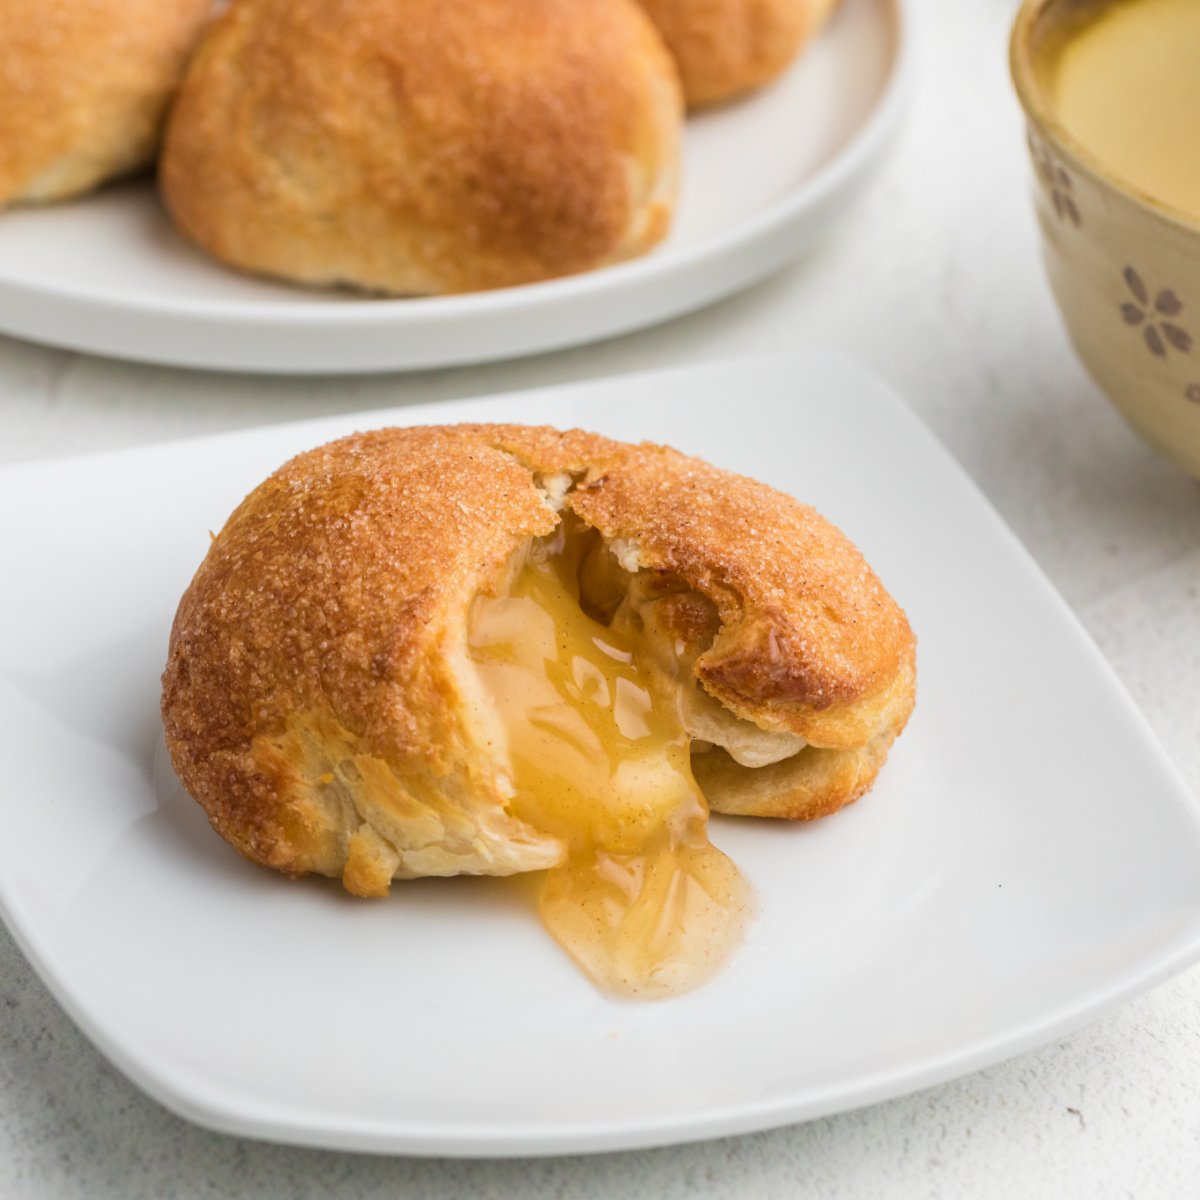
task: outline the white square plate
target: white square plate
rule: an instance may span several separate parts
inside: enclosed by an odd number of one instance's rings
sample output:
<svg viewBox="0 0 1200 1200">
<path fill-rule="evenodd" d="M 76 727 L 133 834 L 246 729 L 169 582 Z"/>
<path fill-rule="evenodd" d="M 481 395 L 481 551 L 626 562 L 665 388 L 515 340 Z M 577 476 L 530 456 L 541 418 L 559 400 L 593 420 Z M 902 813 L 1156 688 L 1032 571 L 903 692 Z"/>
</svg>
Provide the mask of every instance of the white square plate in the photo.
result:
<svg viewBox="0 0 1200 1200">
<path fill-rule="evenodd" d="M 876 1101 L 977 1068 L 1064 1032 L 1200 957 L 1200 829 L 1193 804 L 1114 676 L 1030 559 L 946 453 L 878 380 L 842 358 L 808 354 L 711 366 L 499 398 L 327 420 L 0 471 L 0 750 L 0 900 L 6 922 L 53 993 L 98 1046 L 137 1083 L 178 1113 L 224 1131 L 293 1142 L 391 1152 L 472 1155 L 551 1153 L 642 1146 L 758 1129 Z M 855 539 L 908 612 L 920 639 L 918 709 L 872 794 L 842 814 L 806 827 L 717 819 L 713 833 L 759 890 L 761 918 L 725 975 L 694 995 L 639 1007 L 599 996 L 540 929 L 519 886 L 472 879 L 399 884 L 387 902 L 358 902 L 325 881 L 291 882 L 244 862 L 212 833 L 163 760 L 157 683 L 174 608 L 209 539 L 241 496 L 288 455 L 358 427 L 460 420 L 548 422 L 670 442 L 811 501 Z"/>
</svg>

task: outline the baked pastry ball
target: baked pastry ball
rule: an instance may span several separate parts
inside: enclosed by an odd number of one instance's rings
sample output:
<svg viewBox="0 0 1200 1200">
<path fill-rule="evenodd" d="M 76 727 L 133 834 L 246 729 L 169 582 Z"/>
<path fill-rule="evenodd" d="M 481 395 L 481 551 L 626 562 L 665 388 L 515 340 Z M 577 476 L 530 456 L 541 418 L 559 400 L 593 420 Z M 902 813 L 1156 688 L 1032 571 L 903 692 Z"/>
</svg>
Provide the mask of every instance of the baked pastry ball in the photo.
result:
<svg viewBox="0 0 1200 1200">
<path fill-rule="evenodd" d="M 551 932 L 595 981 L 621 994 L 664 995 L 698 984 L 724 962 L 753 903 L 747 882 L 707 838 L 707 811 L 807 820 L 839 809 L 869 788 L 914 702 L 914 640 L 904 615 L 851 543 L 817 513 L 778 491 L 658 445 L 628 445 L 576 430 L 482 425 L 389 429 L 349 437 L 294 458 L 250 494 L 216 537 L 180 604 L 171 635 L 161 708 L 175 771 L 221 835 L 249 859 L 287 873 L 332 875 L 356 895 L 385 895 L 393 879 L 462 874 L 502 875 L 547 870 L 540 907 Z"/>
<path fill-rule="evenodd" d="M 308 284 L 340 284 L 391 294 L 432 294 L 504 287 L 587 270 L 641 254 L 667 233 L 676 195 L 682 104 L 677 72 L 652 24 L 631 0 L 242 0 L 217 22 L 191 66 L 170 120 L 160 171 L 161 195 L 180 230 L 215 257 L 244 270 Z"/>
<path fill-rule="evenodd" d="M 45 202 L 72 196 L 148 164 L 155 154 L 165 113 L 209 12 L 213 0 L 0 0 L 0 206 L 16 202 Z"/>
<path fill-rule="evenodd" d="M 680 70 L 688 106 L 699 107 L 727 100 L 767 83 L 782 72 L 823 25 L 840 0 L 639 0 L 662 34 Z"/>
</svg>

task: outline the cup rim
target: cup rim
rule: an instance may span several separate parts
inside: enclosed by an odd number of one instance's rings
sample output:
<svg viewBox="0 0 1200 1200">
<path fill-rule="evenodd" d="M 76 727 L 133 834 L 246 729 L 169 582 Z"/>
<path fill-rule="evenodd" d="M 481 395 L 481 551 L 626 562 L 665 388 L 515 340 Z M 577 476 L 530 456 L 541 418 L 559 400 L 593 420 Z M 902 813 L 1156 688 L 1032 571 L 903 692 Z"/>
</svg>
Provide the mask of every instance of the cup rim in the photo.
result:
<svg viewBox="0 0 1200 1200">
<path fill-rule="evenodd" d="M 1018 99 L 1027 117 L 1062 157 L 1121 194 L 1142 209 L 1191 233 L 1200 235 L 1200 219 L 1143 191 L 1132 181 L 1117 174 L 1073 136 L 1059 120 L 1037 80 L 1031 36 L 1045 11 L 1062 0 L 1023 0 L 1013 24 L 1009 45 L 1009 61 L 1010 73 Z M 1092 0 L 1098 4 L 1105 0 Z"/>
</svg>

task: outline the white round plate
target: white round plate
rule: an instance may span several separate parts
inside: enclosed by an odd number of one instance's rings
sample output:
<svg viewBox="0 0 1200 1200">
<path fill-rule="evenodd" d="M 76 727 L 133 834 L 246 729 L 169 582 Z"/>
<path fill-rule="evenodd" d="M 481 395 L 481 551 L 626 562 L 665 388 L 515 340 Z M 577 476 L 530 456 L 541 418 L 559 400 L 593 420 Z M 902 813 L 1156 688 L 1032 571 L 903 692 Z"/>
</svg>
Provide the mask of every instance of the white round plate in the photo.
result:
<svg viewBox="0 0 1200 1200">
<path fill-rule="evenodd" d="M 125 358 L 199 368 L 296 373 L 408 370 L 511 357 L 599 339 L 676 316 L 743 288 L 777 268 L 818 239 L 868 178 L 891 138 L 911 74 L 908 0 L 847 0 L 829 27 L 783 79 L 750 99 L 689 120 L 685 141 L 685 178 L 675 228 L 665 245 L 641 260 L 557 281 L 473 295 L 399 300 L 296 288 L 240 275 L 212 262 L 173 231 L 148 178 L 112 187 L 75 203 L 0 213 L 0 331 L 44 343 Z"/>
</svg>

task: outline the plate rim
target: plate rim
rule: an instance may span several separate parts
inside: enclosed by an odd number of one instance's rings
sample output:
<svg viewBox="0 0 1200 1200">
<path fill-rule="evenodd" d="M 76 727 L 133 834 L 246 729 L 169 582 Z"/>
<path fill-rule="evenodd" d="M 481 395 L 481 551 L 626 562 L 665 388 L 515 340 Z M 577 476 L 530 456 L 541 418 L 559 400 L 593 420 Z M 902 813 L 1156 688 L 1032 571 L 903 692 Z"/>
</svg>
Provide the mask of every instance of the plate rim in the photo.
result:
<svg viewBox="0 0 1200 1200">
<path fill-rule="evenodd" d="M 1200 960 L 1200 909 L 1189 926 L 1109 981 L 1025 1021 L 899 1069 L 859 1074 L 805 1095 L 719 1105 L 700 1113 L 640 1119 L 631 1124 L 612 1119 L 583 1121 L 530 1131 L 518 1124 L 455 1124 L 337 1117 L 323 1112 L 291 1113 L 241 1099 L 233 1092 L 157 1063 L 109 1037 L 65 983 L 51 945 L 28 937 L 20 893 L 0 874 L 0 918 L 43 985 L 96 1048 L 134 1084 L 174 1114 L 217 1132 L 286 1144 L 394 1155 L 433 1155 L 460 1158 L 546 1156 L 638 1149 L 685 1143 L 769 1129 L 879 1103 L 988 1067 L 1077 1029 Z M 15 477 L 84 460 L 109 460 L 127 455 L 151 457 L 166 447 L 188 447 L 336 423 L 347 429 L 377 427 L 388 421 L 414 425 L 429 415 L 480 404 L 531 399 L 550 393 L 594 394 L 624 385 L 719 370 L 799 369 L 816 360 L 871 387 L 872 402 L 895 411 L 972 493 L 997 534 L 1017 553 L 1042 596 L 1066 621 L 1074 641 L 1102 670 L 1146 753 L 1153 758 L 1196 833 L 1195 848 L 1200 852 L 1200 807 L 1122 680 L 1035 559 L 958 461 L 883 377 L 841 351 L 815 349 L 726 359 L 442 402 L 274 423 L 135 446 L 0 465 L 0 478 Z"/>
</svg>

